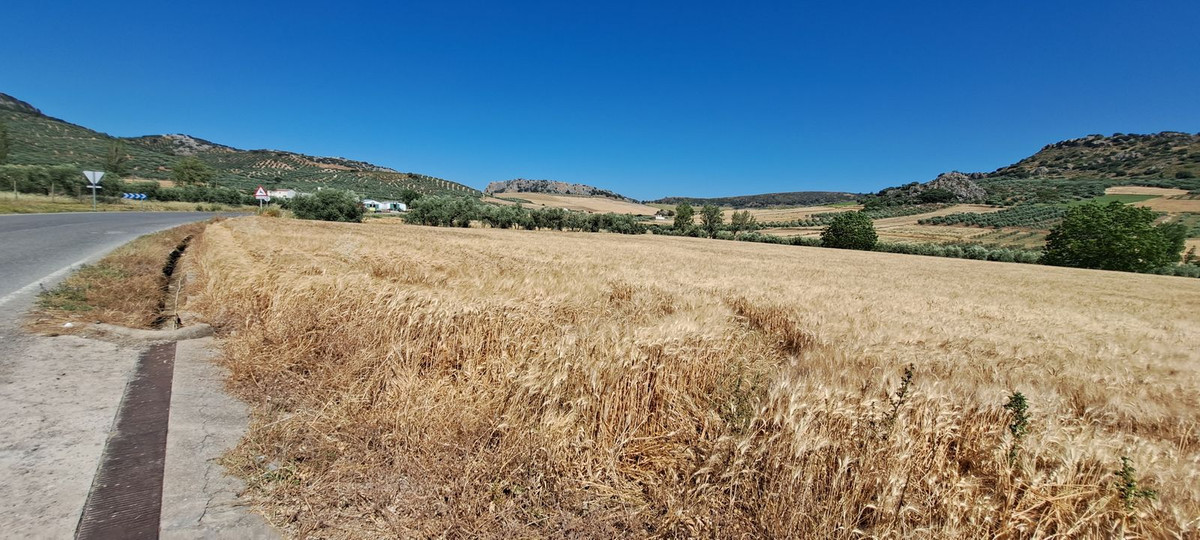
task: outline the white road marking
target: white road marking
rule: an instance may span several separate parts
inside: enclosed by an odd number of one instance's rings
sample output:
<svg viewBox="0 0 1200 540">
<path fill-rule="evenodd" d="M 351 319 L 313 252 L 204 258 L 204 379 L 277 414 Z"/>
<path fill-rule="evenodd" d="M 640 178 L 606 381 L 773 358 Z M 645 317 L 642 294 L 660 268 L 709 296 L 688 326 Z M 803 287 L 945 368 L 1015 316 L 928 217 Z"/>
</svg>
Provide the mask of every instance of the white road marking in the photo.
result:
<svg viewBox="0 0 1200 540">
<path fill-rule="evenodd" d="M 87 263 L 89 259 L 83 259 L 45 276 L 19 289 L 0 298 L 0 307 L 8 302 L 38 287 L 44 283 L 52 281 L 62 276 Z"/>
</svg>

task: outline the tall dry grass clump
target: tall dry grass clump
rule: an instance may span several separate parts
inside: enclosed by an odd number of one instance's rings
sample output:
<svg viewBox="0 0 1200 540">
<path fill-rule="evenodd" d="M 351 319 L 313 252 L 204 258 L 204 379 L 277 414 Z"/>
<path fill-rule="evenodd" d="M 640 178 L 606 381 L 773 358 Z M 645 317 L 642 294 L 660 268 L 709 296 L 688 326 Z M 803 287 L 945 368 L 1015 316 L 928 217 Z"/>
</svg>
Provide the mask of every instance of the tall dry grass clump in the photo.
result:
<svg viewBox="0 0 1200 540">
<path fill-rule="evenodd" d="M 279 221 L 259 218 L 211 225 L 197 249 L 201 286 L 189 304 L 221 327 L 234 388 L 256 406 L 253 427 L 228 463 L 246 478 L 272 521 L 298 535 L 320 537 L 519 536 L 910 537 L 1174 536 L 1196 534 L 1200 514 L 1197 353 L 1200 286 L 1190 279 L 673 238 Z M 1029 397 L 1024 425 L 1006 403 L 1016 390 Z M 1119 475 L 1126 455 L 1133 469 Z"/>
</svg>

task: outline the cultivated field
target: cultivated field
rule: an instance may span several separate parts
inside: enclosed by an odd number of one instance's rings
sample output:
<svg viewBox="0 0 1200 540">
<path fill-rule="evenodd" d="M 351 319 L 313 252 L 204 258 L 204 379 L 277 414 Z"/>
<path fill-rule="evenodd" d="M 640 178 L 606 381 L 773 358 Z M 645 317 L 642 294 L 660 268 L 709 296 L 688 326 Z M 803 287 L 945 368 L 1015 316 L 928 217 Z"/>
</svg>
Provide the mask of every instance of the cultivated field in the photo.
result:
<svg viewBox="0 0 1200 540">
<path fill-rule="evenodd" d="M 492 197 L 502 203 L 511 203 L 518 198 L 528 202 L 524 205 L 531 208 L 544 207 L 551 207 L 596 213 L 611 213 L 642 215 L 654 215 L 659 209 L 647 205 L 603 197 L 591 197 L 542 193 L 533 193 L 517 192 L 515 193 L 501 193 Z"/>
<path fill-rule="evenodd" d="M 233 387 L 254 404 L 255 421 L 243 444 L 227 458 L 271 521 L 300 537 L 635 537 L 658 536 L 767 537 L 1164 537 L 1199 534 L 1200 500 L 1200 280 L 1037 266 L 683 238 L 477 229 L 438 229 L 387 223 L 339 224 L 245 217 L 213 224 L 191 251 L 191 307 L 219 325 Z M 1028 398 L 1027 425 L 1002 407 L 1015 390 Z M 1119 483 L 1122 455 L 1134 469 Z"/>
<path fill-rule="evenodd" d="M 1114 195 L 1128 194 L 1137 195 L 1145 195 L 1168 196 L 1185 195 L 1189 192 L 1183 189 L 1151 187 L 1147 186 L 1115 186 L 1104 189 L 1105 194 Z"/>
<path fill-rule="evenodd" d="M 1135 205 L 1148 207 L 1155 211 L 1171 213 L 1200 213 L 1200 199 L 1190 199 L 1179 196 L 1173 197 L 1160 197 L 1137 203 Z"/>
<path fill-rule="evenodd" d="M 1000 210 L 1000 208 L 982 205 L 959 204 L 927 213 L 878 219 L 873 222 L 881 240 L 891 242 L 924 243 L 952 243 L 977 241 L 981 238 L 992 234 L 994 230 L 975 227 L 955 227 L 935 225 L 920 225 L 916 223 L 922 219 L 962 212 L 988 213 Z M 819 236 L 825 227 L 799 227 L 766 229 L 765 232 L 782 236 Z"/>
<path fill-rule="evenodd" d="M 858 205 L 849 205 L 845 206 L 814 206 L 786 208 L 746 209 L 759 222 L 790 221 L 809 219 L 815 214 L 824 213 L 857 210 L 863 208 Z M 728 209 L 723 211 L 724 220 L 728 223 L 734 210 Z"/>
</svg>

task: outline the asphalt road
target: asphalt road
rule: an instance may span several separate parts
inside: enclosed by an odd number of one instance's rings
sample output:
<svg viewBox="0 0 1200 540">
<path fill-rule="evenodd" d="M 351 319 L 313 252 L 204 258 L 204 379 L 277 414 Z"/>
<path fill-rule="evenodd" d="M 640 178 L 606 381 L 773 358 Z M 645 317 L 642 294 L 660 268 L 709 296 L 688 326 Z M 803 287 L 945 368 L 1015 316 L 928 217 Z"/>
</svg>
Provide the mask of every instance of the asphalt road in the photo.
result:
<svg viewBox="0 0 1200 540">
<path fill-rule="evenodd" d="M 24 311 L 30 304 L 41 284 L 48 288 L 67 274 L 72 267 L 81 263 L 93 262 L 113 249 L 139 236 L 186 223 L 207 219 L 217 214 L 197 212 L 100 212 L 92 213 L 18 214 L 0 215 L 0 320 Z"/>
</svg>

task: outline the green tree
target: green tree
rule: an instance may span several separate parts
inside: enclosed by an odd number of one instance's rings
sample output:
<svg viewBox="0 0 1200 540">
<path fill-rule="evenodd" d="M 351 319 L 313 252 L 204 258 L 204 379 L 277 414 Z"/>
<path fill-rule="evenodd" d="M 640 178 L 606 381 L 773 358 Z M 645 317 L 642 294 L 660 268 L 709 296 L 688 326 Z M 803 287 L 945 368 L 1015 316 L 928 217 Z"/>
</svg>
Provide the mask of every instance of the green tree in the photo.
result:
<svg viewBox="0 0 1200 540">
<path fill-rule="evenodd" d="M 420 193 L 414 190 L 407 188 L 401 191 L 398 198 L 407 206 L 411 206 L 413 202 L 421 197 Z"/>
<path fill-rule="evenodd" d="M 1061 224 L 1048 235 L 1042 258 L 1043 264 L 1110 270 L 1145 272 L 1179 262 L 1187 234 L 1186 227 L 1179 223 L 1154 224 L 1156 216 L 1151 209 L 1123 204 L 1117 200 L 1107 204 L 1089 203 L 1069 209 Z"/>
<path fill-rule="evenodd" d="M 694 222 L 694 208 L 685 201 L 677 204 L 675 211 L 674 228 L 683 231 L 691 229 Z"/>
<path fill-rule="evenodd" d="M 290 208 L 296 217 L 303 219 L 348 222 L 360 222 L 364 214 L 364 209 L 358 196 L 351 192 L 333 189 L 323 189 L 314 194 L 297 197 L 290 202 Z"/>
<path fill-rule="evenodd" d="M 108 173 L 116 177 L 121 177 L 127 175 L 127 164 L 129 160 L 129 156 L 125 151 L 125 147 L 122 141 L 116 140 L 111 143 L 105 156 L 105 161 L 104 170 Z"/>
<path fill-rule="evenodd" d="M 172 170 L 172 179 L 177 185 L 184 186 L 198 186 L 208 184 L 215 181 L 215 172 L 200 160 L 192 155 L 181 159 L 176 163 Z"/>
<path fill-rule="evenodd" d="M 707 204 L 701 208 L 701 219 L 704 230 L 708 234 L 710 238 L 716 238 L 717 233 L 723 224 L 723 217 L 721 209 L 715 205 Z"/>
<path fill-rule="evenodd" d="M 0 164 L 6 163 L 10 148 L 10 140 L 7 125 L 2 121 L 0 121 Z"/>
<path fill-rule="evenodd" d="M 823 246 L 844 249 L 870 250 L 875 247 L 878 237 L 871 219 L 865 214 L 861 212 L 843 212 L 836 215 L 822 233 L 821 240 Z"/>
</svg>

